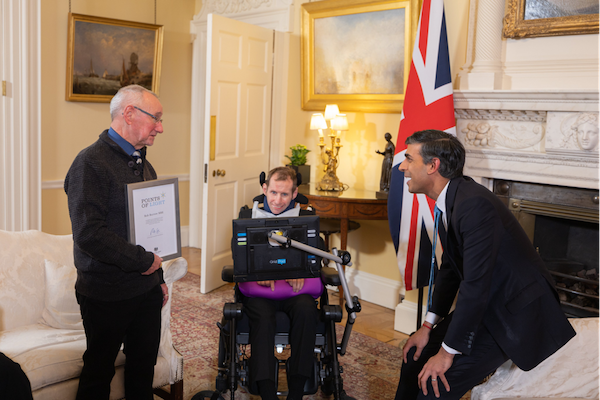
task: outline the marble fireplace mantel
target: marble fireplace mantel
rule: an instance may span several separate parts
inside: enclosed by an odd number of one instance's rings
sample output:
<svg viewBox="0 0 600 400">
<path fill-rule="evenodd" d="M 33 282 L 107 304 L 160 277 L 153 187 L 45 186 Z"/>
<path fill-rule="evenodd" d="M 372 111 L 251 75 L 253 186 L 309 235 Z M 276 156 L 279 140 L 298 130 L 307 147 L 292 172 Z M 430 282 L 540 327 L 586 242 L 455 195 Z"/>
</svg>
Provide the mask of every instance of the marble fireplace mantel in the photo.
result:
<svg viewBox="0 0 600 400">
<path fill-rule="evenodd" d="M 537 91 L 495 90 L 490 91 L 482 90 L 454 90 L 454 97 L 455 109 L 472 109 L 507 110 L 570 111 L 593 112 L 598 112 L 599 100 L 599 92 L 579 90 L 575 91 L 558 90 L 547 91 L 535 90 Z"/>
<path fill-rule="evenodd" d="M 465 173 L 482 181 L 486 179 L 504 179 L 555 185 L 598 189 L 598 97 L 598 91 L 507 91 L 503 90 L 485 91 L 462 91 L 454 91 L 455 111 L 457 122 L 457 134 L 467 149 Z M 576 126 L 583 121 L 590 121 L 594 137 L 591 143 L 578 141 Z"/>
</svg>

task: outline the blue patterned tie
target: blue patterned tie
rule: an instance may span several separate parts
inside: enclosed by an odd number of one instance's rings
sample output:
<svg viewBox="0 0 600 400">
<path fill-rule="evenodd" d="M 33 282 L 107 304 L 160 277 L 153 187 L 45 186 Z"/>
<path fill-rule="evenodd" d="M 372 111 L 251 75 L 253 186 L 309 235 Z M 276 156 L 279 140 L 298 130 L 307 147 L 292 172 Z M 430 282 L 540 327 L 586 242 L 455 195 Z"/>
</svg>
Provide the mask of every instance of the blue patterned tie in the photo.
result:
<svg viewBox="0 0 600 400">
<path fill-rule="evenodd" d="M 428 295 L 427 312 L 431 306 L 434 279 L 435 275 L 435 263 L 436 259 L 435 252 L 437 243 L 438 231 L 439 224 L 442 213 L 436 205 L 434 209 L 434 227 L 432 249 L 431 264 L 429 282 L 428 291 Z"/>
</svg>

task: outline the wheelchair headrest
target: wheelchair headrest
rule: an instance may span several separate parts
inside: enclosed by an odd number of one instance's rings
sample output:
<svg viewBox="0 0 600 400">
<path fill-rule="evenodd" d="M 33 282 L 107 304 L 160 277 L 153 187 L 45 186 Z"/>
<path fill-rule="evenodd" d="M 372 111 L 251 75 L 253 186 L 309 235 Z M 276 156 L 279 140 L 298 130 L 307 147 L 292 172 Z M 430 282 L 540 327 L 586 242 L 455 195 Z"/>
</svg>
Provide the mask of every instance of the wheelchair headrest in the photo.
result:
<svg viewBox="0 0 600 400">
<path fill-rule="evenodd" d="M 261 188 L 263 184 L 266 183 L 266 175 L 264 171 L 262 171 L 259 177 Z M 297 186 L 299 187 L 302 183 L 302 177 L 301 173 L 296 173 L 297 177 Z"/>
<path fill-rule="evenodd" d="M 295 201 L 300 204 L 308 204 L 308 198 L 299 192 L 295 200 Z M 262 189 L 262 185 L 266 183 L 266 175 L 264 171 L 260 174 L 259 178 L 261 187 Z M 260 194 L 253 199 L 253 201 L 258 201 L 259 203 L 263 203 L 264 201 L 264 194 Z M 302 175 L 299 173 L 297 173 L 297 186 L 299 187 L 302 183 Z"/>
</svg>

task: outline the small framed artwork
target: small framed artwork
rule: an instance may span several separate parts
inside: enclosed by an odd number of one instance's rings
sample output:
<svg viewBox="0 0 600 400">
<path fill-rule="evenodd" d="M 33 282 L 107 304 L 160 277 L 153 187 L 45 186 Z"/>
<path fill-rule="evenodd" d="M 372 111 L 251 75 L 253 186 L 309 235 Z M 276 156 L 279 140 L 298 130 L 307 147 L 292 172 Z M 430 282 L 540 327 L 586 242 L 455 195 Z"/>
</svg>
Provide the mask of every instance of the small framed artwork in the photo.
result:
<svg viewBox="0 0 600 400">
<path fill-rule="evenodd" d="M 163 26 L 112 19 L 70 13 L 69 18 L 67 52 L 66 101 L 97 102 L 109 102 L 120 88 L 132 84 L 138 84 L 158 94 L 161 68 L 161 58 L 163 39 Z"/>
<path fill-rule="evenodd" d="M 181 241 L 178 178 L 153 180 L 130 184 L 126 184 L 127 202 L 128 239 L 130 243 L 142 246 L 147 251 L 153 252 L 166 261 L 174 258 L 181 257 Z"/>
<path fill-rule="evenodd" d="M 410 67 L 410 57 L 419 14 L 418 0 L 389 0 L 385 1 L 353 0 L 328 0 L 302 4 L 302 107 L 306 110 L 323 110 L 326 104 L 336 103 L 345 111 L 384 112 L 401 112 L 404 98 L 404 90 Z"/>
<path fill-rule="evenodd" d="M 522 38 L 566 35 L 599 34 L 599 5 L 598 0 L 506 0 L 506 14 L 504 19 L 503 34 L 505 38 L 517 39 Z"/>
</svg>

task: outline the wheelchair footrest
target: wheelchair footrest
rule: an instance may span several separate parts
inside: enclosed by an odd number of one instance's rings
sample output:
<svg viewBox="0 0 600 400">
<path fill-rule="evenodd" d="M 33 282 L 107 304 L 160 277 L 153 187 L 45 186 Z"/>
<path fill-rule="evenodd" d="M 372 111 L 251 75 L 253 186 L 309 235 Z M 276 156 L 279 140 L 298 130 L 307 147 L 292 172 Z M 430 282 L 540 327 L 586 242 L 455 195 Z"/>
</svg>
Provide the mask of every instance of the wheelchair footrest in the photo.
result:
<svg viewBox="0 0 600 400">
<path fill-rule="evenodd" d="M 319 364 L 316 358 L 313 358 L 313 369 L 311 375 L 307 380 L 304 386 L 304 395 L 311 395 L 315 394 L 318 390 L 319 386 L 320 376 L 319 369 L 320 371 Z M 286 373 L 286 378 L 289 379 L 290 377 L 289 364 L 290 360 L 288 359 L 284 361 Z M 288 382 L 288 388 L 289 386 L 289 380 Z"/>
</svg>

